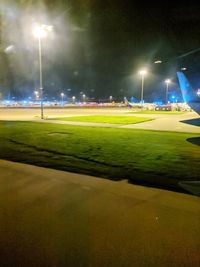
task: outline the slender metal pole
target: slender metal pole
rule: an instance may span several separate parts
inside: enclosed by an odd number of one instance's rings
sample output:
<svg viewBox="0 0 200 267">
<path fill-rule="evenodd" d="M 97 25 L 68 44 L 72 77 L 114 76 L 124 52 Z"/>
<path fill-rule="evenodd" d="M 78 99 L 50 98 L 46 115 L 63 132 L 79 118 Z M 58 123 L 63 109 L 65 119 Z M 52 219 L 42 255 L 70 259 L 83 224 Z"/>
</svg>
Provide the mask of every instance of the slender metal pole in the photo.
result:
<svg viewBox="0 0 200 267">
<path fill-rule="evenodd" d="M 42 73 L 42 50 L 41 43 L 41 39 L 42 38 L 38 37 L 39 51 L 39 74 L 40 86 L 40 90 L 41 106 L 41 119 L 45 118 L 44 117 L 43 110 L 43 88 Z"/>
<path fill-rule="evenodd" d="M 168 91 L 169 83 L 167 81 L 166 86 L 166 105 L 168 102 Z"/>
<path fill-rule="evenodd" d="M 141 105 L 143 108 L 143 98 L 144 84 L 144 76 L 143 73 L 141 77 L 142 77 L 141 93 Z"/>
</svg>

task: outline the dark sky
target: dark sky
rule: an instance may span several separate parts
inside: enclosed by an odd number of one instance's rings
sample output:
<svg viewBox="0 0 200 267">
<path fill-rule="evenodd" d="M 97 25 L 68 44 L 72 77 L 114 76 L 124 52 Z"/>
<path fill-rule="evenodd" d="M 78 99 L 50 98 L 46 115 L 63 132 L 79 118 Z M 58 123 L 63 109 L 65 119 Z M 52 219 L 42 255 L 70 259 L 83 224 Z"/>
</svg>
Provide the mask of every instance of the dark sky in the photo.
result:
<svg viewBox="0 0 200 267">
<path fill-rule="evenodd" d="M 8 88 L 12 94 L 23 95 L 30 94 L 38 85 L 37 43 L 31 35 L 31 24 L 35 21 L 53 25 L 54 34 L 43 41 L 43 65 L 45 94 L 57 96 L 61 91 L 70 92 L 66 90 L 71 88 L 71 94 L 78 96 L 82 91 L 90 96 L 105 97 L 112 95 L 117 97 L 130 96 L 139 97 L 140 91 L 140 80 L 138 76 L 138 70 L 143 66 L 148 68 L 150 73 L 146 79 L 145 98 L 150 100 L 156 95 L 160 97 L 164 96 L 164 89 L 163 79 L 170 76 L 176 83 L 175 72 L 179 68 L 185 65 L 188 69 L 187 74 L 198 87 L 198 75 L 199 71 L 200 51 L 186 56 L 187 52 L 200 48 L 200 4 L 187 1 L 179 3 L 172 3 L 168 1 L 157 4 L 150 0 L 148 5 L 145 1 L 111 0 L 103 1 L 99 0 L 39 1 L 24 0 L 18 1 L 1 1 L 1 56 L 0 63 L 4 70 L 0 78 L 2 91 L 7 92 Z M 158 59 L 164 60 L 162 64 L 156 65 L 152 62 Z M 7 53 L 4 52 L 6 47 L 13 45 L 13 49 Z"/>
</svg>

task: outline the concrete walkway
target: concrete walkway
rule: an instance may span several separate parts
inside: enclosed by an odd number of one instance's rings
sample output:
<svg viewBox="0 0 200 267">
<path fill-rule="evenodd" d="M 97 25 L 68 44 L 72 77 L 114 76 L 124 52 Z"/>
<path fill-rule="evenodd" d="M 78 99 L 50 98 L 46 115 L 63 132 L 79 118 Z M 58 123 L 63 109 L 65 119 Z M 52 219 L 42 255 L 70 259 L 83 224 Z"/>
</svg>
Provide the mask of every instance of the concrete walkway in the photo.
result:
<svg viewBox="0 0 200 267">
<path fill-rule="evenodd" d="M 67 117 L 78 116 L 85 115 L 83 116 L 96 115 L 111 115 L 134 116 L 152 118 L 156 119 L 154 120 L 136 124 L 130 124 L 126 125 L 122 124 L 95 123 L 77 122 L 70 121 L 50 120 L 40 120 L 40 109 L 28 108 L 2 108 L 0 111 L 0 120 L 8 120 L 31 121 L 49 123 L 54 123 L 74 125 L 99 127 L 109 127 L 124 128 L 143 129 L 151 130 L 170 131 L 185 132 L 196 133 L 200 133 L 200 126 L 188 124 L 188 120 L 200 120 L 200 116 L 193 112 L 189 112 L 182 114 L 173 115 L 167 114 L 138 114 L 133 112 L 132 109 L 126 108 L 78 108 L 74 109 L 68 108 L 67 109 L 63 108 L 44 108 L 44 114 L 45 118 Z"/>
<path fill-rule="evenodd" d="M 128 184 L 127 182 L 116 182 L 83 175 L 43 168 L 0 160 L 0 267 L 23 267 L 31 266 L 44 267 L 101 267 L 166 266 L 176 266 L 199 267 L 200 259 L 200 199 L 194 196 Z"/>
<path fill-rule="evenodd" d="M 143 117 L 154 118 L 154 120 L 150 121 L 143 122 L 135 124 L 126 124 L 128 125 L 121 124 L 99 123 L 88 122 L 68 121 L 57 120 L 52 118 L 51 120 L 41 120 L 35 119 L 34 121 L 46 123 L 66 124 L 71 125 L 85 126 L 100 127 L 108 127 L 117 128 L 138 129 L 152 130 L 161 131 L 186 132 L 191 133 L 200 133 L 200 126 L 198 125 L 192 125 L 186 122 L 189 120 L 193 120 L 198 119 L 200 120 L 200 117 L 194 113 L 190 114 L 186 113 L 188 114 L 174 115 L 170 115 L 142 114 L 130 114 L 133 116 Z"/>
<path fill-rule="evenodd" d="M 124 128 L 144 129 L 148 130 L 165 131 L 183 132 L 194 133 L 200 133 L 200 126 L 198 125 L 193 125 L 188 123 L 189 119 L 192 123 L 192 120 L 197 120 L 197 118 L 200 122 L 200 117 L 197 115 L 193 113 L 186 114 L 178 115 L 168 115 L 157 117 L 159 116 L 155 117 L 154 116 L 155 120 L 145 122 L 132 125 L 126 125 L 121 127 Z"/>
<path fill-rule="evenodd" d="M 63 124 L 72 125 L 82 126 L 103 127 L 114 128 L 135 129 L 139 129 L 148 130 L 177 132 L 196 133 L 200 133 L 200 127 L 198 126 L 192 125 L 185 123 L 183 118 L 183 122 L 181 121 L 179 116 L 170 115 L 167 117 L 163 117 L 157 118 L 156 116 L 155 120 L 137 123 L 135 124 L 125 124 L 127 125 L 121 124 L 104 123 L 86 122 L 71 121 L 53 120 L 34 120 L 34 121 L 46 123 L 52 123 Z M 152 117 L 154 116 L 150 116 L 148 117 Z"/>
</svg>

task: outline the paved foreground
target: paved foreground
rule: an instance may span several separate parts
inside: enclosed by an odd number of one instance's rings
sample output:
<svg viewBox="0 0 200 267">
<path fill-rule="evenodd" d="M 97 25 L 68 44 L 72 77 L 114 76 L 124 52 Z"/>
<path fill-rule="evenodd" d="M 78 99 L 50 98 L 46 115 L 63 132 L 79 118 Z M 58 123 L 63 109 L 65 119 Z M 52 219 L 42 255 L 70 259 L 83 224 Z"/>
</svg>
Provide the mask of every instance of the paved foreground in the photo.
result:
<svg viewBox="0 0 200 267">
<path fill-rule="evenodd" d="M 198 197 L 139 186 L 132 185 L 125 182 L 117 182 L 81 175 L 0 160 L 0 266 L 18 267 L 33 266 L 42 267 L 46 266 L 51 267 L 96 267 L 171 266 L 188 266 L 200 267 L 200 202 Z"/>
</svg>

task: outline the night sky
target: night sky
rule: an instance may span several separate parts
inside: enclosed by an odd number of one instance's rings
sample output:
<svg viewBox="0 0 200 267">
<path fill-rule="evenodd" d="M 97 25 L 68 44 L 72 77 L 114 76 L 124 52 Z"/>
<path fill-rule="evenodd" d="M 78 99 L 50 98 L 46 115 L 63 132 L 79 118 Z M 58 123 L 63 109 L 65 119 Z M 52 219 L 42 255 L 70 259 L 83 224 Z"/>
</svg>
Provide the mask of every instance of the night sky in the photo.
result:
<svg viewBox="0 0 200 267">
<path fill-rule="evenodd" d="M 186 73 L 196 87 L 200 86 L 198 75 L 200 71 L 200 51 L 191 54 L 187 53 L 200 47 L 200 4 L 187 1 L 179 3 L 162 2 L 162 4 L 156 4 L 149 0 L 149 4 L 142 1 L 114 0 L 103 1 L 99 0 L 43 1 L 6 1 L 1 0 L 1 42 L 0 67 L 1 71 L 0 78 L 0 89 L 4 96 L 9 94 L 22 97 L 30 95 L 38 86 L 38 49 L 37 42 L 32 35 L 31 24 L 36 21 L 46 24 L 53 25 L 53 33 L 44 40 L 42 40 L 43 50 L 44 89 L 47 96 L 57 96 L 63 91 L 68 94 L 79 96 L 81 92 L 91 97 L 100 98 L 105 98 L 111 95 L 121 100 L 125 96 L 139 98 L 141 81 L 137 71 L 145 66 L 149 71 L 148 77 L 146 77 L 144 99 L 151 102 L 155 98 L 161 98 L 165 96 L 163 80 L 170 77 L 174 80 L 173 88 L 177 90 L 176 70 L 186 66 Z M 162 59 L 163 64 L 154 64 L 154 60 Z"/>
</svg>

